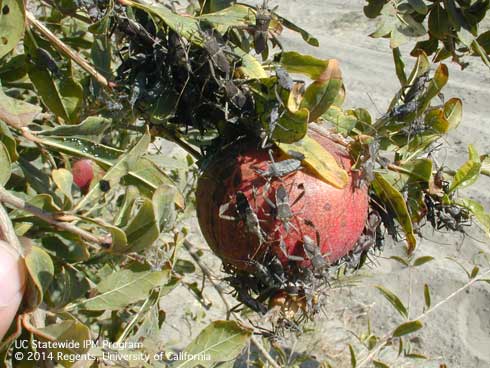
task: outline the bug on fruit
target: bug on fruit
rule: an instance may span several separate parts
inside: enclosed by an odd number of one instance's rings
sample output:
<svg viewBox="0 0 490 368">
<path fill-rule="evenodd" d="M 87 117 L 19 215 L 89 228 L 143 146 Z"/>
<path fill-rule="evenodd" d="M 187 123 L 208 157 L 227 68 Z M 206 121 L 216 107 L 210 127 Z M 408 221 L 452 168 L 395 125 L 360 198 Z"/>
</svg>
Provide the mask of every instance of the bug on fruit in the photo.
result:
<svg viewBox="0 0 490 368">
<path fill-rule="evenodd" d="M 311 262 L 314 272 L 321 275 L 328 266 L 327 262 L 323 256 L 318 245 L 309 236 L 305 235 L 303 237 L 303 246 L 305 253 L 307 257 Z"/>
<path fill-rule="evenodd" d="M 270 162 L 265 170 L 256 169 L 256 172 L 263 177 L 267 179 L 279 178 L 290 174 L 297 171 L 301 168 L 301 161 L 295 158 L 287 159 L 277 162 L 275 162 L 272 154 L 272 150 L 269 150 L 269 154 Z"/>
</svg>

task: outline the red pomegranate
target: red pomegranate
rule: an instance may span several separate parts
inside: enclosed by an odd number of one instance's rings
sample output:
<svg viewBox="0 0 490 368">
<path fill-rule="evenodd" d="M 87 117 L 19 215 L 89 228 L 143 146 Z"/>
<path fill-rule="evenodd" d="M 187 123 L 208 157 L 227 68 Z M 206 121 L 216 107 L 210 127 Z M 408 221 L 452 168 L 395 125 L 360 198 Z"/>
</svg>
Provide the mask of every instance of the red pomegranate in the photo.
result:
<svg viewBox="0 0 490 368">
<path fill-rule="evenodd" d="M 267 150 L 258 149 L 256 144 L 244 144 L 225 152 L 207 167 L 197 183 L 197 215 L 202 232 L 210 247 L 224 262 L 242 270 L 251 269 L 254 260 L 267 252 L 271 252 L 277 256 L 284 265 L 289 262 L 302 262 L 302 266 L 307 266 L 311 263 L 305 255 L 303 244 L 306 236 L 318 246 L 328 263 L 332 263 L 350 252 L 364 229 L 368 211 L 368 194 L 366 186 L 356 187 L 354 177 L 355 173 L 351 171 L 351 159 L 346 149 L 326 136 L 309 130 L 308 135 L 317 141 L 334 156 L 338 164 L 346 170 L 349 175 L 348 184 L 342 189 L 338 189 L 315 176 L 305 168 L 282 177 L 269 180 L 263 176 L 271 161 Z M 277 216 L 277 193 L 284 193 L 284 188 L 287 193 L 289 205 L 292 215 L 285 221 Z M 247 203 L 257 216 L 259 228 L 250 225 L 253 221 L 247 223 L 237 209 Z M 276 162 L 286 159 L 276 152 L 273 157 Z"/>
<path fill-rule="evenodd" d="M 94 172 L 91 160 L 87 159 L 83 159 L 76 161 L 73 165 L 72 169 L 73 179 L 74 183 L 80 188 L 83 193 L 87 192 L 90 186 L 90 184 L 94 176 Z"/>
</svg>

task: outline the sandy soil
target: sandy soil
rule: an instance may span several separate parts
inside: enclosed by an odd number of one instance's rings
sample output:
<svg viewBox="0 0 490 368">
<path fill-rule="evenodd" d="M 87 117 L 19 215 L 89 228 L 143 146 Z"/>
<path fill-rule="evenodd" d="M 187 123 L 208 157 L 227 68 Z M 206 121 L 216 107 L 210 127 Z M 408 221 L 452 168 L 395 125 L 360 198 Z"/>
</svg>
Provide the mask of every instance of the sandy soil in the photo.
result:
<svg viewBox="0 0 490 368">
<path fill-rule="evenodd" d="M 382 258 L 361 273 L 366 276 L 358 287 L 332 289 L 325 309 L 326 313 L 315 322 L 315 329 L 297 338 L 289 337 L 288 343 L 297 353 L 308 352 L 317 358 L 304 366 L 315 367 L 327 358 L 336 367 L 350 367 L 348 344 L 352 344 L 361 359 L 366 353 L 355 336 L 366 332 L 368 316 L 375 334 L 382 335 L 402 321 L 398 314 L 371 285 L 382 285 L 399 295 L 405 303 L 410 305 L 410 317 L 417 317 L 423 311 L 423 284 L 431 286 L 433 306 L 467 282 L 467 277 L 460 267 L 445 257 L 460 258 L 466 266 L 484 250 L 488 252 L 490 244 L 481 232 L 473 231 L 472 238 L 458 234 L 441 234 L 428 231 L 418 247 L 417 256 L 428 255 L 435 257 L 435 261 L 410 271 L 387 257 L 394 254 L 403 254 L 402 244 L 388 244 Z M 306 28 L 320 40 L 320 48 L 309 47 L 296 35 L 286 32 L 283 38 L 286 47 L 324 58 L 335 58 L 340 61 L 347 91 L 346 107 L 365 107 L 375 116 L 380 116 L 398 87 L 387 39 L 375 40 L 367 36 L 374 28 L 375 23 L 365 18 L 362 12 L 363 2 L 358 0 L 281 0 L 278 12 L 298 24 Z M 430 360 L 416 360 L 398 359 L 392 367 L 439 367 L 443 362 L 449 367 L 490 368 L 490 284 L 475 285 L 444 304 L 423 321 L 427 324 L 411 343 L 414 350 L 425 354 Z M 490 90 L 487 86 L 490 81 L 490 71 L 476 57 L 467 69 L 460 71 L 457 65 L 449 65 L 450 81 L 444 91 L 446 98 L 457 96 L 464 102 L 464 118 L 459 128 L 449 136 L 439 155 L 439 162 L 455 169 L 467 158 L 467 145 L 473 143 L 480 153 L 490 152 Z M 162 337 L 168 347 L 182 348 L 211 320 L 224 317 L 224 311 L 214 289 L 207 288 L 204 293 L 214 305 L 208 310 L 196 302 L 187 289 L 179 287 L 162 304 L 168 315 Z M 490 209 L 489 179 L 484 178 L 464 194 L 481 201 Z M 193 241 L 204 249 L 204 260 L 218 275 L 219 261 L 205 247 L 204 241 L 196 229 Z M 393 354 L 384 356 L 386 361 L 392 361 L 397 357 Z M 190 301 L 182 307 L 181 300 Z M 240 361 L 235 366 L 244 366 Z"/>
</svg>

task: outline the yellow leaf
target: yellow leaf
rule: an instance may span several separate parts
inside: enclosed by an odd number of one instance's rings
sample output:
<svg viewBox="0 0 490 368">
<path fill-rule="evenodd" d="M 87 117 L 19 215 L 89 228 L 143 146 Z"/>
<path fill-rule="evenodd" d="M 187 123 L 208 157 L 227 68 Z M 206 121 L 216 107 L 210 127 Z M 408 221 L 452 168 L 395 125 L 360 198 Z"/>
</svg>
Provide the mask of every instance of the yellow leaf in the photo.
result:
<svg viewBox="0 0 490 368">
<path fill-rule="evenodd" d="M 298 152 L 306 156 L 302 163 L 323 181 L 337 188 L 344 188 L 348 182 L 348 175 L 346 171 L 339 166 L 335 158 L 331 153 L 324 149 L 320 143 L 306 135 L 303 139 L 290 144 L 282 143 L 277 143 L 280 150 L 287 154 L 290 150 Z"/>
</svg>

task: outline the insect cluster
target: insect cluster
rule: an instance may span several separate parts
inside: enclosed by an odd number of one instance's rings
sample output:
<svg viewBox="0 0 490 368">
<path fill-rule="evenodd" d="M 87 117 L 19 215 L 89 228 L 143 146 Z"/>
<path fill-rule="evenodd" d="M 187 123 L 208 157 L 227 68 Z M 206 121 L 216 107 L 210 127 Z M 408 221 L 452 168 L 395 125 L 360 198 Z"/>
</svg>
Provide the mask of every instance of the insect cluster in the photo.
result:
<svg viewBox="0 0 490 368">
<path fill-rule="evenodd" d="M 224 31 L 203 17 L 195 17 L 198 21 L 195 29 L 183 30 L 156 26 L 154 19 L 145 12 L 135 9 L 128 14 L 126 7 L 116 6 L 111 20 L 112 30 L 118 38 L 126 40 L 126 46 L 118 51 L 120 63 L 117 69 L 116 83 L 125 107 L 134 116 L 143 118 L 158 134 L 160 126 L 180 132 L 194 129 L 201 133 L 216 132 L 222 139 L 230 135 L 229 142 L 241 135 L 250 133 L 266 137 L 268 133 L 263 133 L 263 127 L 250 123 L 258 121 L 254 89 L 258 84 L 246 76 L 242 71 L 244 45 L 251 43 L 257 54 L 268 53 L 268 42 L 275 46 L 279 45 L 274 33 L 269 28 L 274 15 L 265 2 L 261 5 L 250 9 L 246 24 L 231 26 Z M 283 70 L 281 76 L 288 75 Z M 257 84 L 252 88 L 251 83 Z"/>
<path fill-rule="evenodd" d="M 252 196 L 248 200 L 243 191 L 237 190 L 230 196 L 228 201 L 220 205 L 219 217 L 224 220 L 234 222 L 251 238 L 255 239 L 259 245 L 246 262 L 245 270 L 225 262 L 225 271 L 231 275 L 226 279 L 233 288 L 236 298 L 244 305 L 262 314 L 267 314 L 272 308 L 280 311 L 276 326 L 298 329 L 301 321 L 312 318 L 320 309 L 331 277 L 339 272 L 360 267 L 365 261 L 369 253 L 380 246 L 381 239 L 380 218 L 375 211 L 371 212 L 362 235 L 349 253 L 337 260 L 331 261 L 328 253 L 322 253 L 322 235 L 315 225 L 315 216 L 300 206 L 301 200 L 305 196 L 307 188 L 303 182 L 294 179 L 298 171 L 306 169 L 302 166 L 303 156 L 298 152 L 290 151 L 287 158 L 276 160 L 272 150 L 268 150 L 269 159 L 263 168 L 253 167 L 256 179 L 252 183 Z M 287 243 L 289 236 L 299 240 L 293 250 Z M 240 180 L 239 175 L 230 181 Z M 306 233 L 303 228 L 309 228 L 310 232 Z"/>
</svg>

